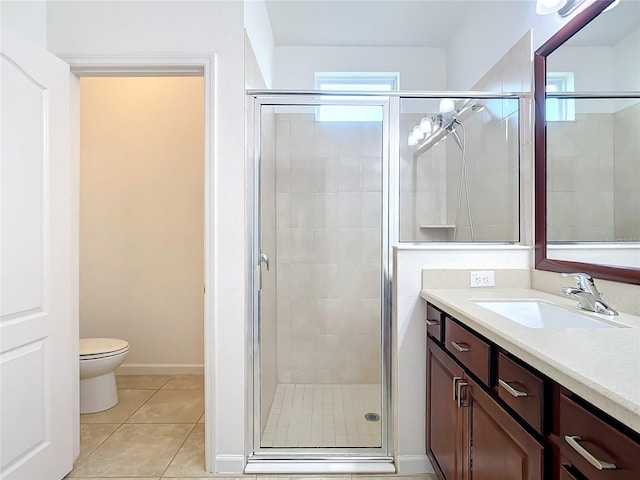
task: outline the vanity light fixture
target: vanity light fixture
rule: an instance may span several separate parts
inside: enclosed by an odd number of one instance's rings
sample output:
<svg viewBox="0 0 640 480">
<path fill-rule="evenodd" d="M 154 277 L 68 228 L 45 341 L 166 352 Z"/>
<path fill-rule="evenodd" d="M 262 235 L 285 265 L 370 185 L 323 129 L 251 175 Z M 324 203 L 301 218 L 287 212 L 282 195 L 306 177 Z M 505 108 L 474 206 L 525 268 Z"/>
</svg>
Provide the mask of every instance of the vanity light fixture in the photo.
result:
<svg viewBox="0 0 640 480">
<path fill-rule="evenodd" d="M 540 15 L 545 15 L 557 12 L 563 8 L 568 2 L 568 0 L 536 0 L 536 13 Z"/>
<path fill-rule="evenodd" d="M 418 140 L 422 140 L 424 137 L 425 136 L 419 125 L 417 125 L 413 128 L 412 133 L 412 135 Z"/>
<path fill-rule="evenodd" d="M 615 0 L 615 1 L 608 6 L 608 7 L 603 10 L 603 12 L 606 12 L 611 10 L 619 5 L 621 0 Z"/>
<path fill-rule="evenodd" d="M 419 142 L 417 138 L 413 135 L 413 131 L 411 131 L 408 136 L 408 146 L 416 146 Z"/>
<path fill-rule="evenodd" d="M 422 132 L 426 135 L 429 135 L 433 130 L 433 124 L 432 120 L 430 116 L 424 116 L 420 121 L 419 127 Z"/>
<path fill-rule="evenodd" d="M 447 98 L 443 98 L 440 102 L 439 107 L 439 112 L 442 113 L 449 113 L 454 111 L 455 107 L 454 101 L 451 99 Z"/>
<path fill-rule="evenodd" d="M 558 14 L 563 17 L 567 16 L 573 12 L 581 5 L 586 2 L 584 1 L 586 0 L 568 0 L 565 6 L 558 10 Z"/>
</svg>

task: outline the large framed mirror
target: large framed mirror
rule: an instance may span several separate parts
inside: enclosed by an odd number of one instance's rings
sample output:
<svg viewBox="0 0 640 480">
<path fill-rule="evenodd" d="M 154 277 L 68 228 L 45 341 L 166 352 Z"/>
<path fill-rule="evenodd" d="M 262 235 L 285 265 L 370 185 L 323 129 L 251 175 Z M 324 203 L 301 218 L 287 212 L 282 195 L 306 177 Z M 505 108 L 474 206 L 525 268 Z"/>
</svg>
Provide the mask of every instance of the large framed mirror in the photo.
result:
<svg viewBox="0 0 640 480">
<path fill-rule="evenodd" d="M 535 268 L 558 272 L 578 271 L 588 273 L 598 278 L 640 285 L 640 3 L 636 0 L 623 0 L 614 8 L 607 10 L 614 0 L 597 0 L 588 5 L 535 52 L 534 63 L 535 81 L 535 208 Z"/>
</svg>

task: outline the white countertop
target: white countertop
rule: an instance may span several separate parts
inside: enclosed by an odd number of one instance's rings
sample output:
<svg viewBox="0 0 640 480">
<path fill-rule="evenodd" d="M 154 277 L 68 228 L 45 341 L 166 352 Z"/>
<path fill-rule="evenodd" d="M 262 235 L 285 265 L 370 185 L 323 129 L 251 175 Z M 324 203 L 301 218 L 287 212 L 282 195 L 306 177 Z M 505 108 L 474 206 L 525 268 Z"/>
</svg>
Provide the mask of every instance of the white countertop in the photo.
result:
<svg viewBox="0 0 640 480">
<path fill-rule="evenodd" d="M 530 289 L 509 289 L 475 288 L 471 289 L 424 289 L 420 296 L 546 375 L 636 431 L 640 434 L 640 317 L 623 313 L 616 316 L 594 314 L 577 309 L 575 300 Z M 539 329 L 529 328 L 473 303 L 478 300 L 524 300 L 538 299 L 608 321 L 622 324 L 632 328 L 582 329 Z"/>
</svg>

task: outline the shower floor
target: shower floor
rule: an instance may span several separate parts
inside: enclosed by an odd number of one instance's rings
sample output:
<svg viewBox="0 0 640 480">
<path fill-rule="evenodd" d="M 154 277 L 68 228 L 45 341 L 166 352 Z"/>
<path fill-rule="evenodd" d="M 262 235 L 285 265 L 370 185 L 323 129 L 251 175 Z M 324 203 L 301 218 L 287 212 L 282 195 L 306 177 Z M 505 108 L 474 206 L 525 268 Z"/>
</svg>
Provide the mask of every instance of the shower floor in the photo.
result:
<svg viewBox="0 0 640 480">
<path fill-rule="evenodd" d="M 380 385 L 376 384 L 278 384 L 261 441 L 262 447 L 378 447 L 381 442 L 381 421 L 366 421 L 365 413 L 381 414 L 380 399 Z"/>
</svg>

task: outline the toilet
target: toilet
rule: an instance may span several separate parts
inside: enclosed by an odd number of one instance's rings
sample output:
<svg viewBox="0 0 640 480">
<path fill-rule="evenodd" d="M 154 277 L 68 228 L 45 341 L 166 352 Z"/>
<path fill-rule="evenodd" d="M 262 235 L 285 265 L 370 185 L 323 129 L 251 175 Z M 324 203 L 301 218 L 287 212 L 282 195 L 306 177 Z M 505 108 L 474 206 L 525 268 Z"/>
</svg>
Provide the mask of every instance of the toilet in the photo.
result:
<svg viewBox="0 0 640 480">
<path fill-rule="evenodd" d="M 80 374 L 80 413 L 94 413 L 109 409 L 118 403 L 118 397 L 114 371 L 121 365 L 129 350 L 129 344 L 125 340 L 110 338 L 86 338 L 80 340 L 79 348 Z"/>
</svg>

